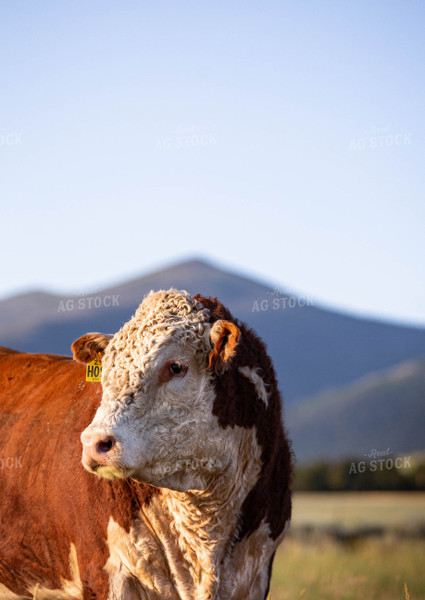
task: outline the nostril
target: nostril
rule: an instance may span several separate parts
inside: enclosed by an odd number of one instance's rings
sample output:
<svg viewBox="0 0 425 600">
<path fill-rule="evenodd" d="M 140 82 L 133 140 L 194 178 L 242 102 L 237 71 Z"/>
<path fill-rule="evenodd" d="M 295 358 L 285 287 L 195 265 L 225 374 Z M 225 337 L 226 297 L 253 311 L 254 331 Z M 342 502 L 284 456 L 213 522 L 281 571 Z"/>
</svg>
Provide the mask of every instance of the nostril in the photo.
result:
<svg viewBox="0 0 425 600">
<path fill-rule="evenodd" d="M 99 453 L 106 453 L 110 451 L 114 445 L 115 445 L 116 441 L 112 436 L 108 436 L 108 437 L 104 439 L 97 442 L 96 447 L 96 451 Z"/>
</svg>

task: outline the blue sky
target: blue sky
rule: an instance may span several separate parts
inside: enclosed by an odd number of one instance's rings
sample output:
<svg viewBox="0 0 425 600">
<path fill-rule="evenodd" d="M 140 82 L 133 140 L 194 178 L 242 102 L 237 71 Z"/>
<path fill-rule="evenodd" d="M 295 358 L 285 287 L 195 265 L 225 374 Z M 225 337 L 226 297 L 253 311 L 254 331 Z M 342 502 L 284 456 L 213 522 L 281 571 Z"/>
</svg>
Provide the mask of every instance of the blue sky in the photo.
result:
<svg viewBox="0 0 425 600">
<path fill-rule="evenodd" d="M 337 2 L 162 2 L 118 1 L 7 2 L 0 6 L 0 143 L 1 261 L 0 298 L 33 288 L 66 293 L 108 285 L 193 256 L 203 256 L 220 265 L 317 298 L 318 302 L 347 311 L 425 325 L 424 203 L 425 81 L 424 3 L 411 1 Z"/>
</svg>

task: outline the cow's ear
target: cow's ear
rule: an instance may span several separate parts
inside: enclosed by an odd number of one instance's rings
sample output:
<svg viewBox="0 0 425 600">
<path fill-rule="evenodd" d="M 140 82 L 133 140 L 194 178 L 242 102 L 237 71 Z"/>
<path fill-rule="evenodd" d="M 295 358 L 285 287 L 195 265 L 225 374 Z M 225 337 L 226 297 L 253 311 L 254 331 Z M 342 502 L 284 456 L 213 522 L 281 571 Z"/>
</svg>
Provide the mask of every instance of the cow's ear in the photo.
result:
<svg viewBox="0 0 425 600">
<path fill-rule="evenodd" d="M 101 360 L 105 349 L 113 335 L 109 335 L 98 333 L 89 333 L 75 340 L 71 347 L 73 353 L 73 357 L 77 362 L 88 363 L 96 359 Z"/>
<path fill-rule="evenodd" d="M 230 364 L 232 358 L 235 354 L 241 333 L 239 329 L 234 323 L 224 320 L 218 320 L 213 325 L 210 331 L 210 338 L 213 348 L 209 355 L 209 361 L 208 368 L 213 368 L 217 374 L 224 372 Z"/>
</svg>

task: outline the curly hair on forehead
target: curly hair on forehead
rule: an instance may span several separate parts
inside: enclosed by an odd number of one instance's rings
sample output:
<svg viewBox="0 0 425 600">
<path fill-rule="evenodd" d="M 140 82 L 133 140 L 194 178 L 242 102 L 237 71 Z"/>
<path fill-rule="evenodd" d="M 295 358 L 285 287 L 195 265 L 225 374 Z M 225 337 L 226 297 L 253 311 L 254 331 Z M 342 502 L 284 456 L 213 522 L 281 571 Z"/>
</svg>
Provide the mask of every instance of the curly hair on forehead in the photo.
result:
<svg viewBox="0 0 425 600">
<path fill-rule="evenodd" d="M 162 290 L 158 292 L 151 291 L 144 299 L 135 314 L 133 318 L 148 318 L 158 320 L 163 320 L 175 317 L 180 318 L 184 318 L 190 315 L 196 316 L 200 312 L 201 320 L 206 321 L 208 317 L 205 307 L 187 292 L 183 290 L 179 290 L 171 288 L 166 291 Z"/>
<path fill-rule="evenodd" d="M 173 340 L 182 343 L 196 354 L 207 352 L 210 348 L 207 334 L 209 329 L 209 311 L 205 307 L 186 292 L 172 288 L 165 291 L 151 292 L 146 296 L 131 318 L 113 337 L 112 341 L 106 349 L 103 360 L 104 378 L 105 383 L 112 377 L 129 386 L 129 371 L 134 372 L 133 379 L 137 381 L 137 371 L 147 366 L 154 356 L 158 347 Z"/>
</svg>

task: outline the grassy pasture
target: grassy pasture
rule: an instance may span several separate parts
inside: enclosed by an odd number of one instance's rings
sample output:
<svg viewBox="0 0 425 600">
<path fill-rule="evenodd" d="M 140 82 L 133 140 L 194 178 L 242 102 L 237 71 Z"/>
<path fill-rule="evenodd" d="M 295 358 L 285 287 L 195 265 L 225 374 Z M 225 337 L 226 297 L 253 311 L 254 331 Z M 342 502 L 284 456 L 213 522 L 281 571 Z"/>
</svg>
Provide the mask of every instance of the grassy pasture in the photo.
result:
<svg viewBox="0 0 425 600">
<path fill-rule="evenodd" d="M 304 600 L 425 600 L 425 537 L 415 536 L 425 521 L 425 493 L 299 493 L 294 496 L 294 513 L 291 531 L 276 554 L 272 578 L 271 595 L 272 600 L 292 600 L 300 598 Z M 382 528 L 382 534 L 364 537 L 355 534 L 373 527 Z M 335 531 L 351 533 L 342 541 L 334 536 Z"/>
<path fill-rule="evenodd" d="M 347 530 L 370 526 L 380 526 L 390 530 L 395 529 L 410 529 L 425 523 L 425 492 L 327 492 L 305 493 L 294 493 L 292 526 L 295 530 L 301 526 L 311 525 L 316 526 L 338 526 Z"/>
</svg>

